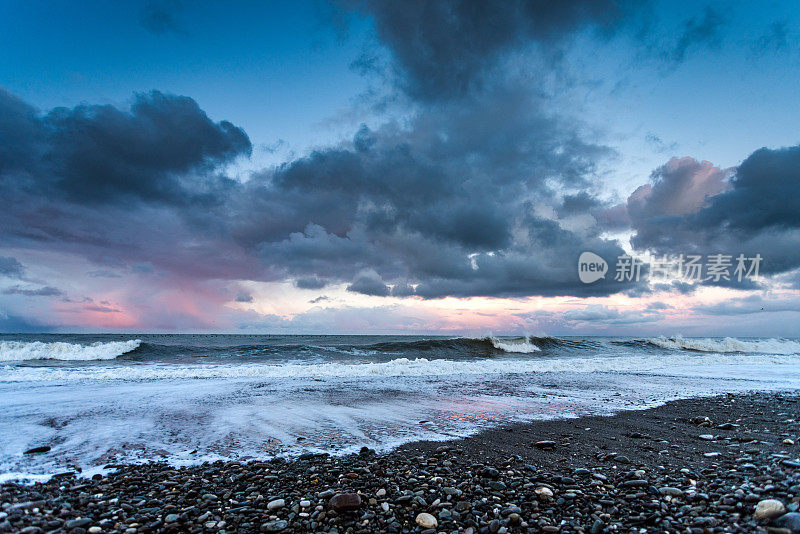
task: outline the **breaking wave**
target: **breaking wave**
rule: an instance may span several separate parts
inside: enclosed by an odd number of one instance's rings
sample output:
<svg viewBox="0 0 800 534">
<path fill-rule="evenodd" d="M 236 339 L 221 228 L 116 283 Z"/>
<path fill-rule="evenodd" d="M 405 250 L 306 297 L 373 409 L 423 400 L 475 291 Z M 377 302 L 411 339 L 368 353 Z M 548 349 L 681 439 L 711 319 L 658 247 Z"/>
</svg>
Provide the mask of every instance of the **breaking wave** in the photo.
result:
<svg viewBox="0 0 800 534">
<path fill-rule="evenodd" d="M 696 354 L 685 353 L 666 360 L 660 360 L 649 355 L 616 357 L 514 359 L 491 359 L 464 361 L 418 358 L 399 358 L 386 362 L 357 363 L 321 363 L 206 365 L 85 367 L 72 368 L 56 367 L 7 367 L 0 375 L 0 382 L 41 381 L 122 380 L 240 379 L 271 379 L 294 378 L 315 379 L 368 377 L 425 377 L 451 375 L 487 375 L 564 372 L 581 373 L 610 372 L 635 373 L 650 372 L 671 374 L 681 368 L 693 369 L 699 366 L 788 365 L 796 366 L 800 361 L 797 355 Z"/>
<path fill-rule="evenodd" d="M 461 350 L 474 353 L 479 352 L 487 353 L 493 351 L 499 351 L 509 353 L 529 353 L 540 352 L 544 346 L 572 346 L 577 343 L 550 337 L 535 337 L 529 336 L 512 338 L 488 336 L 483 338 L 474 338 L 464 337 L 441 339 L 428 339 L 408 341 L 398 341 L 379 343 L 363 347 L 367 349 L 384 352 L 389 351 L 397 353 L 408 351 L 417 351 L 424 352 L 442 350 Z"/>
<path fill-rule="evenodd" d="M 71 361 L 112 360 L 139 347 L 141 340 L 135 340 L 108 342 L 99 342 L 87 345 L 63 342 L 48 342 L 0 341 L 0 361 L 62 360 Z"/>
<path fill-rule="evenodd" d="M 500 339 L 493 337 L 488 338 L 492 345 L 497 349 L 511 353 L 526 353 L 541 352 L 540 348 L 532 343 L 530 337 L 527 336 L 521 339 L 500 340 Z"/>
<path fill-rule="evenodd" d="M 800 342 L 794 340 L 778 339 L 745 340 L 728 337 L 722 339 L 702 338 L 685 338 L 681 336 L 667 337 L 661 337 L 645 339 L 646 343 L 667 349 L 686 350 L 701 352 L 734 353 L 749 353 L 785 355 L 800 354 Z"/>
</svg>

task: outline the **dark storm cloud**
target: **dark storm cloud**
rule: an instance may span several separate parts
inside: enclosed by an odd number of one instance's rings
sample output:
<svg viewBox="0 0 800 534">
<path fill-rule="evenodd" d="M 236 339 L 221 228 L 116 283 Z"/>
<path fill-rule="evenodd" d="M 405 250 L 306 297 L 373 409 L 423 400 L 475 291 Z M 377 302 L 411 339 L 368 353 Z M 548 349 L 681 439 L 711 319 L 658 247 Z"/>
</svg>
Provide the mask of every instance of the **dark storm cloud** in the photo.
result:
<svg viewBox="0 0 800 534">
<path fill-rule="evenodd" d="M 800 146 L 776 149 L 761 148 L 745 159 L 728 180 L 724 177 L 726 172 L 690 158 L 674 160 L 654 173 L 654 183 L 639 188 L 628 200 L 627 207 L 635 232 L 632 243 L 636 248 L 675 253 L 694 252 L 760 255 L 764 258 L 761 273 L 770 274 L 784 272 L 800 266 L 800 154 Z"/>
<path fill-rule="evenodd" d="M 583 191 L 579 193 L 565 196 L 559 209 L 559 216 L 589 213 L 591 211 L 603 205 L 598 199 L 587 192 Z"/>
<path fill-rule="evenodd" d="M 698 222 L 716 226 L 725 224 L 732 228 L 746 233 L 757 232 L 770 228 L 786 230 L 800 228 L 800 145 L 774 150 L 762 148 L 752 154 L 738 167 L 731 190 L 714 198 L 712 205 L 698 213 Z"/>
<path fill-rule="evenodd" d="M 391 295 L 397 297 L 407 297 L 415 295 L 415 288 L 408 284 L 400 282 L 394 285 L 391 290 Z"/>
<path fill-rule="evenodd" d="M 359 293 L 366 295 L 379 296 L 388 296 L 390 293 L 390 288 L 383 282 L 378 274 L 373 271 L 367 271 L 358 274 L 352 284 L 347 287 L 348 291 Z"/>
<path fill-rule="evenodd" d="M 586 286 L 577 281 L 577 258 L 584 250 L 595 250 L 613 258 L 623 253 L 615 243 L 591 235 L 582 236 L 563 229 L 558 221 L 536 215 L 536 205 L 546 206 L 555 198 L 550 183 L 581 187 L 591 179 L 597 160 L 610 153 L 607 148 L 582 141 L 570 123 L 545 116 L 538 101 L 515 91 L 490 92 L 470 106 L 440 106 L 404 125 L 389 124 L 374 130 L 361 128 L 350 143 L 312 153 L 251 182 L 235 214 L 271 213 L 275 216 L 260 218 L 236 217 L 232 233 L 243 243 L 258 250 L 265 262 L 301 278 L 323 276 L 328 280 L 350 282 L 357 273 L 368 268 L 376 273 L 370 284 L 352 283 L 351 290 L 386 295 L 390 284 L 395 295 L 433 298 L 451 295 L 523 296 L 533 294 L 606 294 L 629 289 L 630 284 L 600 282 Z M 567 211 L 580 201 L 601 205 L 584 196 L 566 199 Z"/>
<path fill-rule="evenodd" d="M 83 105 L 72 108 L 57 108 L 40 117 L 33 108 L 7 92 L 0 90 L 0 139 L 12 141 L 0 148 L 0 169 L 5 186 L 14 179 L 14 187 L 36 193 L 62 197 L 78 203 L 105 203 L 135 200 L 149 202 L 165 201 L 178 202 L 212 197 L 228 184 L 219 180 L 185 182 L 185 175 L 203 173 L 240 155 L 249 155 L 252 146 L 245 132 L 226 121 L 214 124 L 191 98 L 163 94 L 158 91 L 137 95 L 129 111 L 123 111 L 109 105 L 101 106 Z"/>
<path fill-rule="evenodd" d="M 24 274 L 24 267 L 16 258 L 0 256 L 0 276 L 3 276 L 11 278 L 22 278 Z"/>
<path fill-rule="evenodd" d="M 434 2 L 395 2 L 384 0 L 365 0 L 349 3 L 374 18 L 380 40 L 391 52 L 401 87 L 411 95 L 422 100 L 441 100 L 463 95 L 482 86 L 481 77 L 501 55 L 512 50 L 537 45 L 552 53 L 559 42 L 575 32 L 588 27 L 598 27 L 604 30 L 610 29 L 632 3 L 609 0 L 567 0 L 555 2 L 547 0 L 511 0 L 493 3 L 468 0 L 446 0 Z"/>
<path fill-rule="evenodd" d="M 320 289 L 326 286 L 326 281 L 320 278 L 314 277 L 306 277 L 295 280 L 295 286 L 301 289 Z"/>
</svg>

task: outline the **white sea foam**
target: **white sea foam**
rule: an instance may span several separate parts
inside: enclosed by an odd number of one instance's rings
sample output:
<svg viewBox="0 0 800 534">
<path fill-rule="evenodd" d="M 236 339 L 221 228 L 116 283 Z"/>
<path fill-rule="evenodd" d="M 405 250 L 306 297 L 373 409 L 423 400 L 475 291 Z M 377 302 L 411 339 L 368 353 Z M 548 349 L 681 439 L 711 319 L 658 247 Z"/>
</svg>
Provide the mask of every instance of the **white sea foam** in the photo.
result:
<svg viewBox="0 0 800 534">
<path fill-rule="evenodd" d="M 139 347 L 141 340 L 132 340 L 113 342 L 99 342 L 88 345 L 84 345 L 64 342 L 48 342 L 0 341 L 0 361 L 57 360 L 75 361 L 108 360 L 114 359 Z"/>
<path fill-rule="evenodd" d="M 745 340 L 728 337 L 722 339 L 700 338 L 685 338 L 681 336 L 666 337 L 647 338 L 648 342 L 661 347 L 671 349 L 685 349 L 703 352 L 772 354 L 784 355 L 800 354 L 800 342 L 794 340 L 778 339 Z"/>
<path fill-rule="evenodd" d="M 539 352 L 541 349 L 529 341 L 531 339 L 527 336 L 520 340 L 507 340 L 505 339 L 501 340 L 491 336 L 489 339 L 494 347 L 500 350 L 511 353 L 528 353 Z"/>
<path fill-rule="evenodd" d="M 216 365 L 201 364 L 126 366 L 79 367 L 75 368 L 53 367 L 19 367 L 7 365 L 0 374 L 0 382 L 100 380 L 133 380 L 138 381 L 188 379 L 249 378 L 340 378 L 401 376 L 418 377 L 456 375 L 487 375 L 562 372 L 584 373 L 603 372 L 671 372 L 679 368 L 705 366 L 784 365 L 797 366 L 800 362 L 800 356 L 768 354 L 685 354 L 666 359 L 652 358 L 653 355 L 579 358 L 556 358 L 460 361 L 440 359 L 433 360 L 400 358 L 385 362 L 360 363 L 356 364 L 346 363 L 223 364 Z"/>
</svg>

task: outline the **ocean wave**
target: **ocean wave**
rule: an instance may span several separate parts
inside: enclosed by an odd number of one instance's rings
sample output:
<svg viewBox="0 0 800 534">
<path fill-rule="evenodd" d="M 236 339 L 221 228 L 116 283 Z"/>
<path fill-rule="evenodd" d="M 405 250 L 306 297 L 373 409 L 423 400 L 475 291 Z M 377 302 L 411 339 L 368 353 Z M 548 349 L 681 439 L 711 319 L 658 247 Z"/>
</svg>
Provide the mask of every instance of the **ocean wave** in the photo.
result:
<svg viewBox="0 0 800 534">
<path fill-rule="evenodd" d="M 764 355 L 687 353 L 681 356 L 675 355 L 668 360 L 654 358 L 650 355 L 609 357 L 459 360 L 415 358 L 398 358 L 387 362 L 355 363 L 337 363 L 235 364 L 189 364 L 166 366 L 116 366 L 67 368 L 61 367 L 24 367 L 6 366 L 0 374 L 0 382 L 104 380 L 145 380 L 258 378 L 265 379 L 301 378 L 312 379 L 374 377 L 424 377 L 454 375 L 486 375 L 567 372 L 577 373 L 610 372 L 636 373 L 649 372 L 670 373 L 682 368 L 695 368 L 703 366 L 790 365 L 795 369 L 800 362 L 800 357 L 793 355 Z"/>
<path fill-rule="evenodd" d="M 561 349 L 576 350 L 597 348 L 598 344 L 586 341 L 549 337 L 502 337 L 489 336 L 481 338 L 473 337 L 434 338 L 386 341 L 368 344 L 335 344 L 327 345 L 323 343 L 299 344 L 295 343 L 279 344 L 245 344 L 223 345 L 165 344 L 149 340 L 141 343 L 137 350 L 125 357 L 141 360 L 178 357 L 220 357 L 256 358 L 265 357 L 275 358 L 314 354 L 323 356 L 337 354 L 362 358 L 397 356 L 441 358 L 490 358 L 505 354 L 530 354 Z"/>
<path fill-rule="evenodd" d="M 501 340 L 494 337 L 489 337 L 488 339 L 495 348 L 510 353 L 526 353 L 541 352 L 540 348 L 532 343 L 530 337 L 527 336 L 520 339 L 508 339 Z"/>
<path fill-rule="evenodd" d="M 439 338 L 405 341 L 398 341 L 384 342 L 370 345 L 360 348 L 379 352 L 388 353 L 443 351 L 466 351 L 470 353 L 483 353 L 488 356 L 491 352 L 496 351 L 511 353 L 531 353 L 541 351 L 540 347 L 533 343 L 534 339 L 550 340 L 554 342 L 554 338 L 533 338 L 529 336 L 517 338 L 500 338 L 491 336 L 480 338 L 461 337 L 453 338 Z"/>
<path fill-rule="evenodd" d="M 141 340 L 136 340 L 108 342 L 99 342 L 87 345 L 63 342 L 48 342 L 0 341 L 0 361 L 60 360 L 75 361 L 110 360 L 137 349 L 141 345 Z"/>
<path fill-rule="evenodd" d="M 800 354 L 800 342 L 794 340 L 778 339 L 745 340 L 728 337 L 722 339 L 704 338 L 685 338 L 681 336 L 667 337 L 661 336 L 654 338 L 649 338 L 643 341 L 649 344 L 668 349 L 688 350 L 702 352 L 738 353 L 776 354 L 783 355 Z"/>
</svg>

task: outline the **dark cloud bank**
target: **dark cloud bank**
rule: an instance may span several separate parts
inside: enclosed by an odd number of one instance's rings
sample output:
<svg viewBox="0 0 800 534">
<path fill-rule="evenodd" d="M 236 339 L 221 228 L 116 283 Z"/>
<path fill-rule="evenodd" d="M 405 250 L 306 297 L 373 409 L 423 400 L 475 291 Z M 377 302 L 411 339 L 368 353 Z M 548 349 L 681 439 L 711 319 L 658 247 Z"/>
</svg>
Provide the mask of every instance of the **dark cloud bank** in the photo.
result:
<svg viewBox="0 0 800 534">
<path fill-rule="evenodd" d="M 621 291 L 641 292 L 643 288 L 607 280 L 584 286 L 577 278 L 576 259 L 586 249 L 611 259 L 623 253 L 617 242 L 602 237 L 604 230 L 633 227 L 635 247 L 667 251 L 758 244 L 770 258 L 770 272 L 787 271 L 800 265 L 799 246 L 787 253 L 786 243 L 798 243 L 800 148 L 756 151 L 736 170 L 724 171 L 690 159 L 676 160 L 655 171 L 650 184 L 637 190 L 624 206 L 608 206 L 589 192 L 598 190 L 595 168 L 612 150 L 582 136 L 579 120 L 548 112 L 547 99 L 538 89 L 550 72 L 510 76 L 502 66 L 511 53 L 522 47 L 548 65 L 557 60 L 560 45 L 577 31 L 613 34 L 634 11 L 623 2 L 577 0 L 569 2 L 502 2 L 489 11 L 482 2 L 411 3 L 363 2 L 354 7 L 372 16 L 392 66 L 393 84 L 417 111 L 406 121 L 359 129 L 350 140 L 238 181 L 226 177 L 225 166 L 251 153 L 252 145 L 243 130 L 227 122 L 213 122 L 192 99 L 154 92 L 137 95 L 130 109 L 86 105 L 41 113 L 12 94 L 0 90 L 0 227 L 5 245 L 77 253 L 98 264 L 98 274 L 144 266 L 191 281 L 292 280 L 299 289 L 320 289 L 331 283 L 347 283 L 350 291 L 371 295 L 433 298 L 447 296 L 605 295 Z M 596 223 L 568 231 L 564 218 L 589 213 Z M 2 273 L 19 276 L 22 268 L 13 258 L 0 258 Z M 247 292 L 234 297 L 243 304 L 253 300 Z"/>
</svg>

